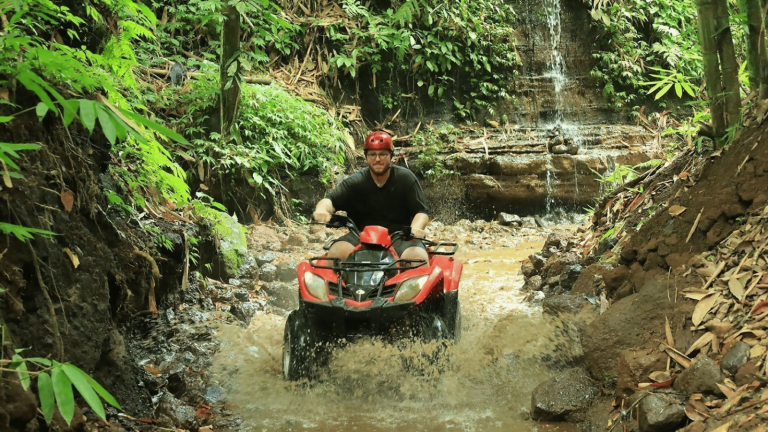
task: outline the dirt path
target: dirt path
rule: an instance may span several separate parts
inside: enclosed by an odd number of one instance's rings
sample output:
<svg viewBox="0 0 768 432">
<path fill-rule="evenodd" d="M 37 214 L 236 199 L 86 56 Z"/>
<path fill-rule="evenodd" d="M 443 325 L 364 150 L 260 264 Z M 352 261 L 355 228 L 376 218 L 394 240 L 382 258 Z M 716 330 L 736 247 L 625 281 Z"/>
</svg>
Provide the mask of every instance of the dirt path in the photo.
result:
<svg viewBox="0 0 768 432">
<path fill-rule="evenodd" d="M 532 389 L 552 374 L 542 358 L 552 356 L 557 323 L 542 314 L 540 309 L 522 301 L 520 263 L 529 254 L 541 249 L 545 234 L 531 230 L 502 234 L 468 229 L 457 227 L 438 227 L 442 238 L 453 236 L 464 242 L 458 257 L 466 263 L 460 287 L 463 315 L 463 338 L 459 344 L 451 348 L 452 363 L 449 372 L 419 375 L 406 371 L 402 365 L 402 358 L 417 355 L 423 349 L 418 343 L 399 349 L 374 341 L 361 342 L 336 352 L 330 366 L 317 382 L 296 384 L 283 381 L 280 372 L 283 328 L 286 312 L 281 310 L 256 315 L 248 328 L 222 325 L 218 328 L 223 347 L 214 360 L 214 377 L 224 389 L 230 410 L 244 420 L 239 429 L 266 430 L 367 430 L 438 431 L 442 430 L 529 431 L 538 426 L 527 419 Z"/>
</svg>

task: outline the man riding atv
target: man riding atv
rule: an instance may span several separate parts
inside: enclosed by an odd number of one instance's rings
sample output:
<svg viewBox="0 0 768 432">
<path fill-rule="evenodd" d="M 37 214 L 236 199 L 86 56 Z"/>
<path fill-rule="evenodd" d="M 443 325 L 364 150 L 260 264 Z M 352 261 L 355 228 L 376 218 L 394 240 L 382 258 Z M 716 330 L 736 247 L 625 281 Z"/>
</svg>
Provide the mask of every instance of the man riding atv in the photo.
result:
<svg viewBox="0 0 768 432">
<path fill-rule="evenodd" d="M 385 131 L 377 131 L 369 134 L 366 139 L 364 149 L 367 167 L 344 180 L 323 199 L 317 203 L 313 217 L 317 222 L 326 223 L 331 220 L 331 215 L 339 210 L 346 211 L 357 227 L 380 226 L 387 228 L 390 233 L 398 232 L 409 226 L 413 237 L 424 237 L 424 229 L 429 221 L 428 208 L 424 192 L 416 176 L 409 170 L 391 163 L 394 150 L 391 136 Z M 393 240 L 393 247 L 402 259 L 429 260 L 425 245 L 418 239 L 409 240 L 401 237 Z M 351 232 L 335 240 L 328 252 L 328 257 L 345 260 L 360 241 L 357 235 Z"/>
</svg>

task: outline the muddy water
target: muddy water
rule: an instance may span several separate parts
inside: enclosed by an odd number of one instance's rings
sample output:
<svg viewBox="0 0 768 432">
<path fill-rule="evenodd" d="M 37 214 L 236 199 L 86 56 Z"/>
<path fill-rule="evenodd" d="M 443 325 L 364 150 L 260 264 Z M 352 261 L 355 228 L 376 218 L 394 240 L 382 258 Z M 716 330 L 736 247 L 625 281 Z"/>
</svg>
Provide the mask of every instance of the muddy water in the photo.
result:
<svg viewBox="0 0 768 432">
<path fill-rule="evenodd" d="M 532 252 L 540 250 L 543 243 L 528 241 L 515 247 L 461 252 L 458 257 L 466 264 L 460 287 L 463 317 L 463 334 L 461 342 L 450 348 L 451 363 L 447 371 L 425 370 L 418 374 L 404 369 L 403 358 L 416 358 L 426 348 L 414 342 L 397 348 L 374 341 L 361 342 L 336 351 L 329 367 L 315 383 L 288 383 L 281 379 L 281 355 L 284 318 L 281 314 L 263 314 L 255 318 L 248 329 L 224 325 L 218 329 L 224 347 L 214 360 L 214 375 L 225 390 L 230 409 L 244 419 L 240 430 L 299 431 L 305 430 L 374 431 L 441 431 L 445 430 L 502 431 L 563 430 L 566 426 L 537 424 L 526 419 L 532 389 L 550 376 L 550 372 L 539 358 L 552 352 L 555 325 L 542 316 L 540 311 L 522 302 L 520 261 Z"/>
</svg>

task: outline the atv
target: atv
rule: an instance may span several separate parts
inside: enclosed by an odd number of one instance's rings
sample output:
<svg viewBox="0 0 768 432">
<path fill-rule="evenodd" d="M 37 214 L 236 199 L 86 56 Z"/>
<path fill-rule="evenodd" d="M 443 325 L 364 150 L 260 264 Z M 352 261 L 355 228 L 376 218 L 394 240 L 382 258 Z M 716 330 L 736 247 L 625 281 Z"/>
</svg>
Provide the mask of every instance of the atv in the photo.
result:
<svg viewBox="0 0 768 432">
<path fill-rule="evenodd" d="M 342 215 L 333 215 L 330 222 L 323 225 L 332 228 L 347 228 L 359 236 L 360 243 L 346 259 L 330 258 L 325 255 L 300 263 L 297 269 L 300 308 L 290 313 L 285 324 L 283 352 L 283 376 L 287 381 L 313 377 L 311 373 L 330 359 L 329 349 L 341 341 L 353 341 L 360 337 L 380 337 L 396 340 L 415 337 L 424 342 L 439 341 L 459 341 L 461 330 L 461 314 L 458 288 L 463 266 L 462 262 L 453 257 L 459 244 L 420 239 L 427 247 L 429 260 L 400 259 L 391 244 L 396 238 L 412 239 L 410 228 L 390 234 L 386 228 L 378 226 L 367 226 L 360 232 L 351 219 Z M 328 251 L 332 243 L 332 238 L 323 248 Z"/>
</svg>

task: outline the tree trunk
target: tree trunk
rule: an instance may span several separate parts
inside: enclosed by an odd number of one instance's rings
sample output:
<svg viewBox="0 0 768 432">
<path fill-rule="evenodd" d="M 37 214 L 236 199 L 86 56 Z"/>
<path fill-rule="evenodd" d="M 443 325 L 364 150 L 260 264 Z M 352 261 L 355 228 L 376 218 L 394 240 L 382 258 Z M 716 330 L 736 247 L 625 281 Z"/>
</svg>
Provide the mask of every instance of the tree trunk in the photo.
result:
<svg viewBox="0 0 768 432">
<path fill-rule="evenodd" d="M 715 6 L 717 35 L 716 39 L 722 72 L 722 80 L 725 102 L 725 119 L 726 129 L 736 124 L 739 120 L 741 104 L 740 85 L 738 78 L 738 71 L 739 69 L 735 54 L 732 35 L 730 27 L 727 0 L 715 0 Z"/>
<path fill-rule="evenodd" d="M 239 105 L 241 70 L 239 58 L 240 52 L 240 15 L 233 5 L 226 3 L 222 12 L 225 19 L 222 31 L 222 51 L 220 67 L 221 95 L 221 132 L 222 138 L 229 136 L 230 129 L 235 120 Z"/>
<path fill-rule="evenodd" d="M 717 45 L 715 41 L 716 30 L 715 21 L 715 9 L 714 0 L 696 0 L 697 7 L 699 28 L 699 36 L 704 66 L 713 130 L 715 137 L 715 146 L 719 147 L 721 138 L 725 133 L 725 126 L 723 108 L 723 99 L 721 93 L 721 83 L 720 68 L 717 53 Z"/>
<path fill-rule="evenodd" d="M 742 13 L 746 13 L 748 29 L 746 44 L 747 58 L 749 70 L 749 76 L 750 90 L 755 91 L 759 89 L 761 84 L 761 59 L 765 56 L 761 55 L 761 50 L 765 49 L 764 43 L 759 43 L 762 36 L 763 27 L 763 21 L 761 0 L 739 0 L 739 7 Z"/>
</svg>

